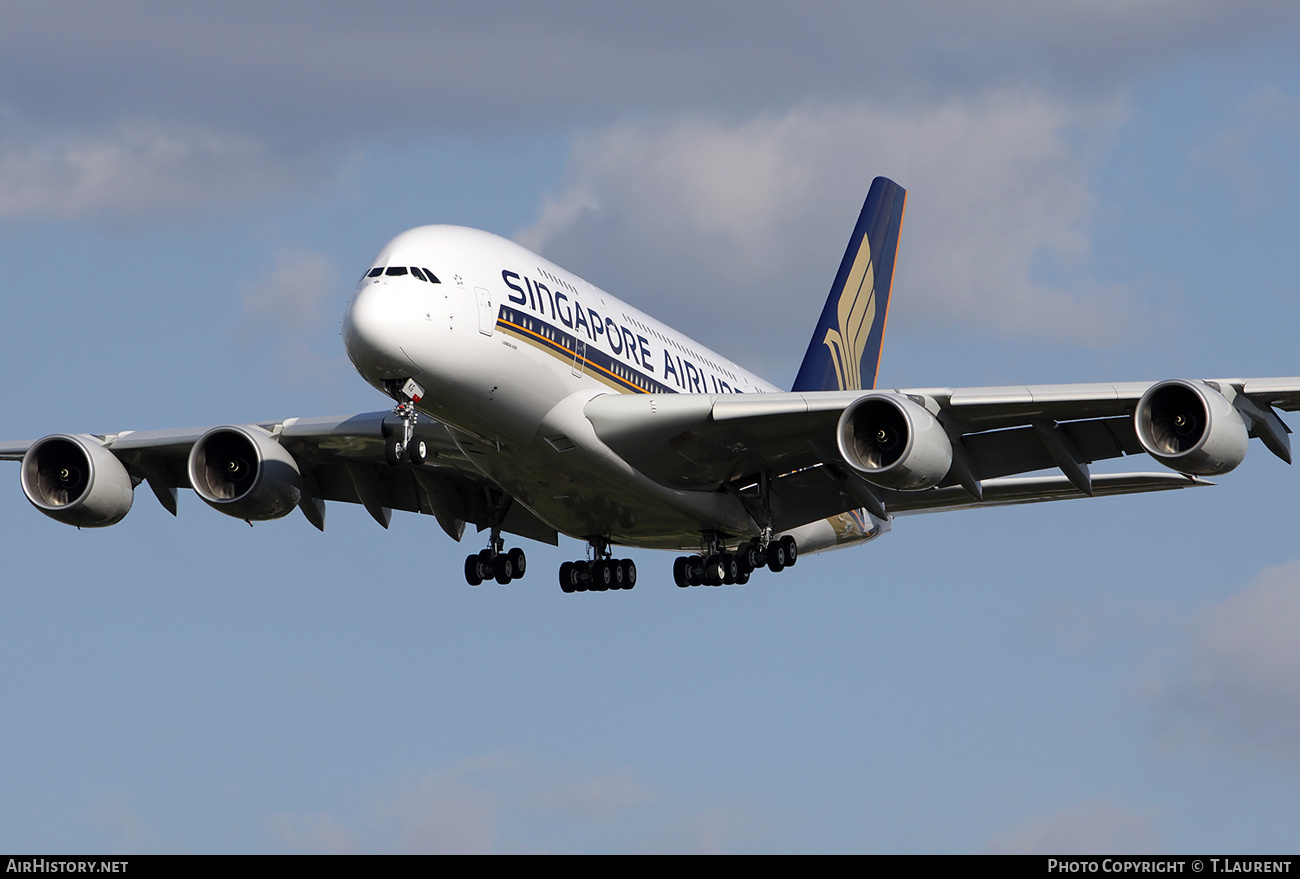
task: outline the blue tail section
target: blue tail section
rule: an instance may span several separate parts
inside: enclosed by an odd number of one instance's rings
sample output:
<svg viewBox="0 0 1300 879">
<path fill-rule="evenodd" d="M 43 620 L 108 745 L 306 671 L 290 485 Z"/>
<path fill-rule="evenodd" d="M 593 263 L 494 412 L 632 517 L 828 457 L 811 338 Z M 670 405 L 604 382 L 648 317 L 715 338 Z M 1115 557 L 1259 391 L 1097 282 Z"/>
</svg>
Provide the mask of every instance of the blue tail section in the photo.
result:
<svg viewBox="0 0 1300 879">
<path fill-rule="evenodd" d="M 907 192 L 891 180 L 878 176 L 873 181 L 813 336 L 793 386 L 792 391 L 874 389 L 886 323 L 891 283 Z"/>
</svg>

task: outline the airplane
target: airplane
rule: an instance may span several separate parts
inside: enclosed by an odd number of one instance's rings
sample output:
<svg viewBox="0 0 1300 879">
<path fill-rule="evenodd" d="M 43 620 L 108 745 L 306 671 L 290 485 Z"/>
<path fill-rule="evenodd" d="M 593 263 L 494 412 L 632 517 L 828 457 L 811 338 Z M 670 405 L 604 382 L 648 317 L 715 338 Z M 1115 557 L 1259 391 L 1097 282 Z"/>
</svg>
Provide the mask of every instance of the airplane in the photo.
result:
<svg viewBox="0 0 1300 879">
<path fill-rule="evenodd" d="M 524 550 L 505 547 L 504 533 L 557 545 L 560 533 L 587 543 L 586 557 L 561 564 L 557 577 L 564 593 L 632 589 L 638 580 L 634 561 L 614 558 L 616 546 L 677 550 L 672 576 L 676 586 L 743 584 L 761 567 L 779 573 L 807 554 L 865 543 L 888 533 L 896 517 L 927 512 L 1198 487 L 1241 464 L 1252 436 L 1290 464 L 1289 429 L 1276 412 L 1300 409 L 1300 377 L 958 388 L 878 389 L 876 383 L 907 191 L 880 176 L 873 181 L 790 392 L 780 388 L 520 245 L 483 231 L 448 225 L 423 226 L 401 233 L 383 248 L 358 283 L 342 324 L 347 354 L 363 379 L 395 402 L 392 409 L 343 417 L 301 418 L 193 429 L 55 435 L 0 445 L 0 459 L 19 461 L 22 490 L 34 507 L 57 521 L 82 528 L 113 525 L 125 516 L 142 481 L 173 516 L 183 487 L 220 512 L 246 521 L 277 519 L 298 509 L 323 532 L 327 500 L 359 503 L 385 528 L 395 509 L 432 515 L 451 538 L 460 541 L 468 524 L 488 533 L 487 547 L 465 557 L 464 576 L 469 585 L 517 580 L 528 571 Z M 1146 453 L 1167 471 L 1091 474 L 1094 461 Z"/>
</svg>

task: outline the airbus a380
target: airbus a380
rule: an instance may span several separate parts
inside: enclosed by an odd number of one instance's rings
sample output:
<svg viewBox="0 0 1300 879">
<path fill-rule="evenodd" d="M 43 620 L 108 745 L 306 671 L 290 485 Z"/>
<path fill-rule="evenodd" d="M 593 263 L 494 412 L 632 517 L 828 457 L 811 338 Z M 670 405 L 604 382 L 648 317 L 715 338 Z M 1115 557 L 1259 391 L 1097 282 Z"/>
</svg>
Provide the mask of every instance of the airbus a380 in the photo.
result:
<svg viewBox="0 0 1300 879">
<path fill-rule="evenodd" d="M 677 586 L 741 584 L 760 566 L 779 572 L 805 554 L 869 541 L 889 531 L 894 516 L 921 512 L 1194 487 L 1241 464 L 1251 436 L 1290 463 L 1289 429 L 1276 412 L 1300 409 L 1300 377 L 970 388 L 874 389 L 906 196 L 894 182 L 878 177 L 872 184 L 791 391 L 784 391 L 525 248 L 486 232 L 451 226 L 424 226 L 401 233 L 383 248 L 356 288 L 343 324 L 347 353 L 362 378 L 396 402 L 392 410 L 335 418 L 298 418 L 204 429 L 51 435 L 35 441 L 0 443 L 0 459 L 21 460 L 22 491 L 36 508 L 62 523 L 83 527 L 109 526 L 124 518 L 142 481 L 174 516 L 179 488 L 190 488 L 221 513 L 249 521 L 279 518 L 298 508 L 323 531 L 326 500 L 361 503 L 386 528 L 394 509 L 431 514 L 458 541 L 469 523 L 488 534 L 486 547 L 464 559 L 466 581 L 509 583 L 527 571 L 524 551 L 505 547 L 504 533 L 556 544 L 560 532 L 587 542 L 587 556 L 559 567 L 564 592 L 633 588 L 638 576 L 633 561 L 613 558 L 619 546 L 678 550 L 672 573 Z M 1145 452 L 1168 471 L 1091 474 L 1092 462 Z"/>
</svg>

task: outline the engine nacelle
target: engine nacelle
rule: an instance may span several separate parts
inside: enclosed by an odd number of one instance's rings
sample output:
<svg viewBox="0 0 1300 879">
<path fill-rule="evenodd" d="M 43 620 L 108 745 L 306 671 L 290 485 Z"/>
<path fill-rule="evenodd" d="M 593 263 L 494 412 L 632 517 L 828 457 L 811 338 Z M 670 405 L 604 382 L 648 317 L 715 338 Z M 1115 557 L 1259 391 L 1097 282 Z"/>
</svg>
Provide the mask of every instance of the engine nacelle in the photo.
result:
<svg viewBox="0 0 1300 879">
<path fill-rule="evenodd" d="M 944 429 L 929 411 L 900 394 L 867 394 L 848 406 L 841 415 L 837 429 L 837 440 L 840 454 L 871 483 L 887 488 L 903 490 L 925 489 L 938 484 L 947 474 L 951 466 L 953 454 L 951 443 Z"/>
<path fill-rule="evenodd" d="M 191 485 L 200 498 L 219 512 L 245 520 L 265 520 L 283 517 L 293 510 L 302 496 L 302 479 L 294 457 L 261 428 L 254 426 L 222 426 L 208 431 L 194 445 L 189 456 L 188 469 Z"/>
<path fill-rule="evenodd" d="M 1207 476 L 1226 473 L 1238 466 L 1245 457 L 1249 440 L 1246 426 L 1236 408 L 1219 392 L 1202 382 L 1177 379 L 1160 382 L 1149 388 L 1140 399 L 1134 414 L 1136 433 L 1143 448 L 1160 463 L 1182 473 Z"/>
<path fill-rule="evenodd" d="M 115 524 L 125 517 L 132 505 L 134 485 L 124 466 L 111 451 L 91 436 L 62 434 L 44 437 L 31 446 L 22 458 L 21 483 L 26 497 L 39 510 L 59 522 L 80 527 L 101 527 Z"/>
</svg>

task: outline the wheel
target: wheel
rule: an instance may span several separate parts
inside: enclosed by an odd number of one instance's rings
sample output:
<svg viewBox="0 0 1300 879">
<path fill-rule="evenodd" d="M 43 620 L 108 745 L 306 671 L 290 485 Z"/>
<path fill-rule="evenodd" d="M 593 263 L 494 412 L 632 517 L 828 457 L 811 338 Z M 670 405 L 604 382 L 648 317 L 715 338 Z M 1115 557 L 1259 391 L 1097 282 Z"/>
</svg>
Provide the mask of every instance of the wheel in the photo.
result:
<svg viewBox="0 0 1300 879">
<path fill-rule="evenodd" d="M 751 541 L 740 545 L 737 551 L 737 558 L 740 568 L 743 573 L 749 573 L 762 564 L 762 558 L 755 543 Z"/>
<path fill-rule="evenodd" d="M 690 558 L 684 556 L 675 558 L 673 566 L 673 576 L 675 584 L 681 588 L 686 588 L 691 585 L 689 578 Z"/>
<path fill-rule="evenodd" d="M 561 564 L 559 571 L 559 580 L 562 591 L 566 593 L 572 593 L 577 591 L 578 579 L 575 575 L 574 568 L 574 563 L 570 561 L 566 561 Z"/>
<path fill-rule="evenodd" d="M 784 548 L 779 541 L 769 545 L 767 552 L 767 567 L 774 573 L 782 571 L 786 565 L 786 558 Z"/>
<path fill-rule="evenodd" d="M 481 584 L 483 579 L 479 571 L 479 558 L 477 554 L 473 554 L 468 556 L 465 561 L 464 572 L 467 583 L 471 586 L 477 586 Z"/>
<path fill-rule="evenodd" d="M 613 581 L 613 573 L 611 563 L 607 560 L 600 560 L 591 563 L 593 587 L 596 591 L 605 591 L 609 590 Z"/>
<path fill-rule="evenodd" d="M 412 465 L 418 466 L 423 464 L 427 459 L 427 445 L 425 441 L 416 439 L 406 451 L 408 459 Z"/>
<path fill-rule="evenodd" d="M 735 581 L 737 585 L 744 585 L 749 581 L 750 577 L 750 573 L 742 573 L 737 577 Z"/>
<path fill-rule="evenodd" d="M 624 589 L 632 589 L 636 585 L 637 573 L 636 563 L 632 560 L 628 559 L 623 561 L 624 571 Z"/>
<path fill-rule="evenodd" d="M 494 578 L 493 556 L 490 550 L 484 549 L 475 555 L 477 562 L 477 574 L 481 582 Z"/>
<path fill-rule="evenodd" d="M 400 463 L 402 456 L 402 445 L 400 439 L 395 436 L 389 436 L 385 442 L 385 459 L 390 466 L 396 466 Z"/>
<path fill-rule="evenodd" d="M 792 536 L 787 535 L 782 537 L 779 541 L 785 553 L 785 567 L 792 567 L 796 564 L 798 553 L 797 543 Z"/>
<path fill-rule="evenodd" d="M 575 582 L 575 591 L 580 592 L 587 592 L 591 587 L 591 572 L 589 563 L 583 560 L 572 562 L 573 566 L 571 576 Z"/>
<path fill-rule="evenodd" d="M 514 570 L 514 579 L 522 579 L 526 571 L 526 557 L 525 552 L 521 549 L 516 547 L 509 550 L 507 555 L 510 557 Z"/>
<path fill-rule="evenodd" d="M 625 567 L 621 561 L 614 560 L 610 560 L 605 563 L 610 567 L 611 579 L 610 588 L 617 590 L 625 588 L 624 584 L 625 576 Z"/>
<path fill-rule="evenodd" d="M 742 571 L 740 561 L 737 556 L 730 554 L 725 554 L 723 558 L 726 574 L 723 581 L 728 584 L 733 584 L 739 581 Z"/>
<path fill-rule="evenodd" d="M 704 580 L 704 559 L 700 556 L 695 555 L 687 557 L 687 581 L 690 586 L 697 586 L 703 584 Z"/>
<path fill-rule="evenodd" d="M 721 555 L 715 554 L 708 557 L 704 563 L 703 578 L 704 585 L 718 586 L 722 585 L 726 573 L 723 563 Z"/>
<path fill-rule="evenodd" d="M 514 577 L 514 566 L 509 554 L 502 553 L 496 556 L 493 561 L 493 572 L 496 580 L 499 584 L 504 585 L 509 584 Z"/>
</svg>

